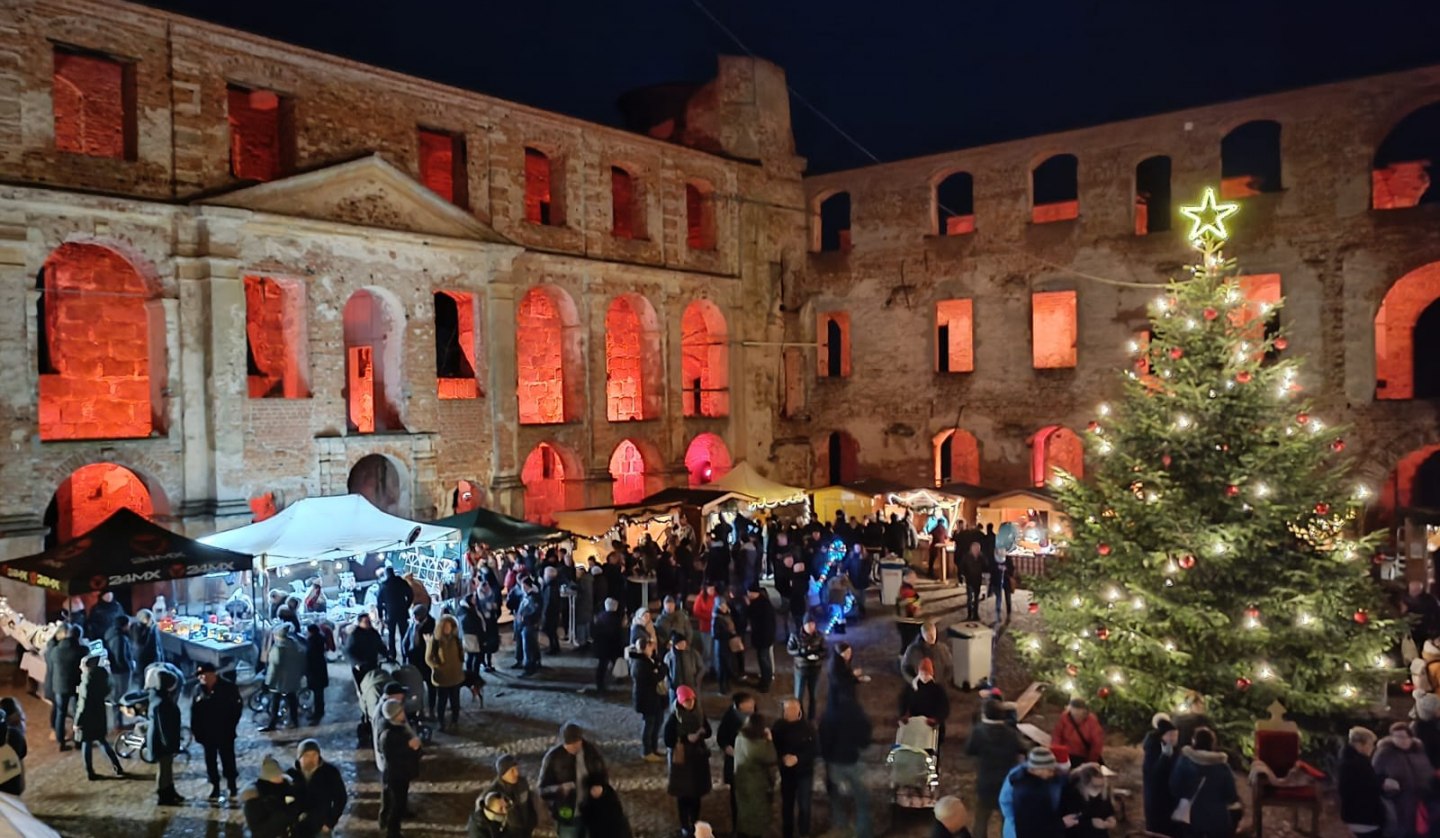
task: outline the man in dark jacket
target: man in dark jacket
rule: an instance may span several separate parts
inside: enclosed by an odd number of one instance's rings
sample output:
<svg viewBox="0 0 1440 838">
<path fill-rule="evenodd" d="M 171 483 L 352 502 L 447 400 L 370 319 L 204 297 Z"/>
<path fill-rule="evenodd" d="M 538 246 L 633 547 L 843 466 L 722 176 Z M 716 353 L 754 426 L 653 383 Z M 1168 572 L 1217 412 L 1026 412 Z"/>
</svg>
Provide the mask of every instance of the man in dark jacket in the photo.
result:
<svg viewBox="0 0 1440 838">
<path fill-rule="evenodd" d="M 527 779 L 521 774 L 518 763 L 514 756 L 507 753 L 498 756 L 496 763 L 496 777 L 489 788 L 490 792 L 500 794 L 508 805 L 504 826 L 503 838 L 530 838 L 538 825 L 539 818 L 537 797 L 531 789 Z"/>
<path fill-rule="evenodd" d="M 554 655 L 562 654 L 558 636 L 563 600 L 561 593 L 561 580 L 558 568 L 548 566 L 544 572 L 541 594 L 542 612 L 542 629 L 548 641 L 547 654 Z"/>
<path fill-rule="evenodd" d="M 196 668 L 199 684 L 193 696 L 190 715 L 192 733 L 196 741 L 203 746 L 207 773 L 211 785 L 210 800 L 220 800 L 221 764 L 231 799 L 236 799 L 238 773 L 236 765 L 235 750 L 236 731 L 243 712 L 243 701 L 235 683 L 219 677 L 212 663 L 199 663 Z"/>
<path fill-rule="evenodd" d="M 181 751 L 181 713 L 175 697 L 180 685 L 167 679 L 161 679 L 158 687 L 148 691 L 149 723 L 147 745 L 157 765 L 156 788 L 158 804 L 162 806 L 176 806 L 185 804 L 185 798 L 179 795 L 174 785 L 173 770 L 174 757 Z"/>
<path fill-rule="evenodd" d="M 359 684 L 364 675 L 378 667 L 380 658 L 385 651 L 384 641 L 380 634 L 373 626 L 369 614 L 360 614 L 346 644 L 346 654 L 351 666 L 356 684 Z"/>
<path fill-rule="evenodd" d="M 330 645 L 318 623 L 312 623 L 305 627 L 305 685 L 310 688 L 310 694 L 314 697 L 315 705 L 310 715 L 310 724 L 318 725 L 325 716 L 325 688 L 330 686 L 330 661 L 325 657 Z"/>
<path fill-rule="evenodd" d="M 538 587 L 532 578 L 526 578 L 522 584 L 524 591 L 516 616 L 515 622 L 520 626 L 519 645 L 522 650 L 524 676 L 530 676 L 538 673 L 542 665 L 542 653 L 539 639 L 543 620 L 543 601 Z"/>
<path fill-rule="evenodd" d="M 768 693 L 774 678 L 774 654 L 773 649 L 777 632 L 775 610 L 768 596 L 758 584 L 753 584 L 747 594 L 746 614 L 750 632 L 750 640 L 757 658 L 760 678 L 757 687 L 760 692 Z"/>
<path fill-rule="evenodd" d="M 723 752 L 722 781 L 730 787 L 729 795 L 732 824 L 737 820 L 737 802 L 735 788 L 735 762 L 734 747 L 739 733 L 749 716 L 755 712 L 756 706 L 755 698 L 747 692 L 737 691 L 733 696 L 731 705 L 722 717 L 716 735 L 716 744 Z"/>
<path fill-rule="evenodd" d="M 795 673 L 795 690 L 794 694 L 797 699 L 808 696 L 807 718 L 815 719 L 816 695 L 821 672 L 827 655 L 826 642 L 813 617 L 805 619 L 801 632 L 791 636 L 788 650 L 794 659 Z"/>
<path fill-rule="evenodd" d="M 779 763 L 783 838 L 793 838 L 797 834 L 809 836 L 811 828 L 814 765 L 817 745 L 815 729 L 811 722 L 804 718 L 802 705 L 798 698 L 787 698 L 782 702 L 781 717 L 772 727 L 772 737 Z"/>
<path fill-rule="evenodd" d="M 1079 822 L 1078 815 L 1061 815 L 1061 798 L 1068 783 L 1054 754 L 1049 748 L 1039 747 L 1031 750 L 1026 761 L 1012 769 L 1003 785 L 999 799 L 1002 815 L 1007 823 L 1006 834 L 1019 838 L 1051 838 L 1065 834 L 1065 830 Z"/>
<path fill-rule="evenodd" d="M 313 739 L 307 739 L 298 744 L 296 764 L 288 771 L 295 794 L 303 808 L 304 816 L 294 830 L 294 838 L 314 838 L 331 835 L 348 802 L 348 794 L 343 777 L 337 767 L 323 760 L 319 743 Z"/>
<path fill-rule="evenodd" d="M 379 735 L 379 745 L 384 757 L 382 804 L 379 817 L 379 823 L 387 838 L 401 838 L 401 823 L 408 810 L 408 795 L 410 784 L 419 776 L 421 741 L 412 734 L 407 724 L 403 702 L 390 698 L 380 706 L 384 725 Z"/>
<path fill-rule="evenodd" d="M 104 644 L 109 662 L 110 674 L 110 701 L 113 706 L 111 710 L 112 717 L 111 728 L 117 728 L 121 726 L 119 707 L 120 700 L 130 688 L 131 674 L 135 668 L 135 664 L 129 630 L 130 619 L 121 613 L 115 620 L 104 637 Z"/>
<path fill-rule="evenodd" d="M 70 750 L 69 740 L 65 737 L 65 720 L 70 707 L 76 702 L 81 675 L 80 665 L 86 654 L 78 636 L 79 628 L 62 623 L 45 654 L 47 669 L 46 678 L 50 685 L 53 703 L 52 724 L 60 751 Z"/>
<path fill-rule="evenodd" d="M 119 602 L 115 601 L 114 591 L 106 589 L 100 595 L 88 615 L 85 627 L 86 636 L 95 639 L 104 639 L 118 617 L 124 615 L 124 609 Z"/>
<path fill-rule="evenodd" d="M 868 795 L 863 779 L 862 753 L 871 744 L 872 724 L 856 699 L 831 696 L 820 722 L 819 731 L 821 754 L 826 764 L 826 784 L 832 807 L 831 823 L 844 823 L 840 802 L 847 797 L 853 799 L 855 838 L 872 838 L 872 829 Z"/>
<path fill-rule="evenodd" d="M 959 559 L 958 572 L 966 587 L 967 603 L 967 621 L 979 621 L 979 611 L 983 593 L 982 586 L 986 565 L 979 540 L 972 540 Z"/>
<path fill-rule="evenodd" d="M 579 796 L 582 792 L 580 785 L 584 779 L 579 772 L 579 765 L 583 761 L 585 777 L 605 772 L 605 761 L 600 751 L 584 737 L 583 731 L 578 724 L 568 722 L 561 727 L 560 742 L 550 748 L 543 757 L 538 781 L 540 794 L 547 804 L 560 836 L 577 836 L 583 834 L 579 819 Z M 604 791 L 598 785 L 582 791 L 597 798 Z"/>
<path fill-rule="evenodd" d="M 975 759 L 976 775 L 976 808 L 974 820 L 974 833 L 986 836 L 990 818 L 999 809 L 999 795 L 1008 775 L 1025 753 L 1016 729 L 1006 722 L 1007 711 L 1002 701 L 991 699 L 984 701 L 980 721 L 973 726 L 965 753 Z"/>
<path fill-rule="evenodd" d="M 384 580 L 378 583 L 380 587 L 377 598 L 377 610 L 384 626 L 384 635 L 387 648 L 395 659 L 402 659 L 396 648 L 397 641 L 403 641 L 408 628 L 409 611 L 413 604 L 413 589 L 394 569 L 386 569 Z"/>
<path fill-rule="evenodd" d="M 637 641 L 630 659 L 630 669 L 632 685 L 632 705 L 642 719 L 642 758 L 648 762 L 661 762 L 664 758 L 659 749 L 659 735 L 665 712 L 667 692 L 665 682 L 666 676 L 664 666 L 654 657 L 655 648 L 648 637 L 642 637 Z"/>
<path fill-rule="evenodd" d="M 1177 825 L 1170 819 L 1176 804 L 1170 794 L 1169 783 L 1176 755 L 1179 733 L 1170 716 L 1164 713 L 1157 713 L 1152 719 L 1152 727 L 1143 740 L 1142 786 L 1144 821 L 1147 832 L 1159 835 L 1174 835 Z"/>
<path fill-rule="evenodd" d="M 595 676 L 596 690 L 603 695 L 607 691 L 611 672 L 615 663 L 624 655 L 625 639 L 623 617 L 619 610 L 620 604 L 616 598 L 611 597 L 604 600 L 604 610 L 595 618 L 591 636 L 597 660 Z"/>
<path fill-rule="evenodd" d="M 164 661 L 159 629 L 155 622 L 153 612 L 148 609 L 141 609 L 136 612 L 135 619 L 130 626 L 132 650 L 135 661 L 135 667 L 132 674 L 132 690 L 143 690 L 143 676 L 149 666 Z"/>
<path fill-rule="evenodd" d="M 792 636 L 799 633 L 806 618 L 809 608 L 809 596 L 811 581 L 807 565 L 803 562 L 798 560 L 792 564 L 790 571 L 791 576 L 787 598 L 788 609 L 791 619 L 791 628 Z"/>
<path fill-rule="evenodd" d="M 253 838 L 290 838 L 302 811 L 302 804 L 295 796 L 278 762 L 273 757 L 265 756 L 262 761 L 258 778 L 252 786 L 247 787 L 241 797 L 244 820 Z"/>
<path fill-rule="evenodd" d="M 1371 762 L 1378 740 L 1374 732 L 1362 727 L 1355 727 L 1350 730 L 1340 757 L 1337 786 L 1340 797 L 1340 817 L 1354 835 L 1371 834 L 1378 837 L 1385 822 L 1382 795 L 1382 784 Z"/>
<path fill-rule="evenodd" d="M 415 667 L 420 673 L 425 686 L 426 708 L 430 717 L 435 717 L 437 693 L 432 681 L 431 668 L 426 661 L 427 639 L 435 634 L 437 625 L 427 605 L 417 604 L 411 607 L 411 618 L 403 639 L 403 662 Z"/>
</svg>

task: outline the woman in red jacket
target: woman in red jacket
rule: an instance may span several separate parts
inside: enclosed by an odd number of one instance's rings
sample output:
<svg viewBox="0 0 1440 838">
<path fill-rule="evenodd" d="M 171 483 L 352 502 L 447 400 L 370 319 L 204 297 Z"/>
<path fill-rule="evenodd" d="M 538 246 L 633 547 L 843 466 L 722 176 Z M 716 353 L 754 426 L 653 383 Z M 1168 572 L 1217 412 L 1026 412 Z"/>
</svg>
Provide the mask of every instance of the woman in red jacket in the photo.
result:
<svg viewBox="0 0 1440 838">
<path fill-rule="evenodd" d="M 1051 748 L 1064 748 L 1069 754 L 1071 767 L 1075 767 L 1085 763 L 1103 763 L 1102 755 L 1104 732 L 1097 718 L 1092 714 L 1083 698 L 1074 696 L 1056 724 L 1052 736 Z"/>
<path fill-rule="evenodd" d="M 715 585 L 707 583 L 697 595 L 693 605 L 692 614 L 696 624 L 696 628 L 701 634 L 700 652 L 703 658 L 711 655 L 713 614 L 717 597 L 717 589 Z"/>
</svg>

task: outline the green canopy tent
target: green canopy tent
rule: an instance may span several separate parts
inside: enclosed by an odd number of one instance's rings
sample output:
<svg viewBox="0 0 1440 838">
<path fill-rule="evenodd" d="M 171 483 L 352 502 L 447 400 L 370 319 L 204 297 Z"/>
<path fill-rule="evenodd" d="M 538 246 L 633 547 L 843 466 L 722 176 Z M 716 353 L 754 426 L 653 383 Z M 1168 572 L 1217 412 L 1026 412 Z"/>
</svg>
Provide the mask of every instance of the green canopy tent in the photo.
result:
<svg viewBox="0 0 1440 838">
<path fill-rule="evenodd" d="M 514 518 L 483 508 L 477 508 L 469 511 L 455 514 L 432 522 L 435 526 L 450 527 L 460 530 L 465 543 L 477 541 L 493 548 L 506 548 L 521 545 L 560 540 L 569 536 L 565 531 L 535 523 Z"/>
</svg>

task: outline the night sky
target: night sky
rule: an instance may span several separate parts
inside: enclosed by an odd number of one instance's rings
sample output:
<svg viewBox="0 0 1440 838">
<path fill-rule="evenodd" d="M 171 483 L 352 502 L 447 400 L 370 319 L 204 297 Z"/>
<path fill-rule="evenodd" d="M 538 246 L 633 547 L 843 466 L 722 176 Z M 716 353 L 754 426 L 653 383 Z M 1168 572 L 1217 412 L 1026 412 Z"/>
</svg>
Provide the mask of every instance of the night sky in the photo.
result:
<svg viewBox="0 0 1440 838">
<path fill-rule="evenodd" d="M 1319 83 L 1440 62 L 1440 2 L 1302 0 L 854 0 L 701 0 L 754 53 L 783 65 L 794 90 L 877 157 L 887 161 Z M 601 123 L 619 124 L 616 97 L 628 90 L 659 82 L 708 80 L 713 74 L 715 54 L 743 52 L 692 0 L 243 0 L 148 0 L 153 5 L 373 64 Z M 869 164 L 872 159 L 792 98 L 797 145 L 815 173 Z"/>
</svg>

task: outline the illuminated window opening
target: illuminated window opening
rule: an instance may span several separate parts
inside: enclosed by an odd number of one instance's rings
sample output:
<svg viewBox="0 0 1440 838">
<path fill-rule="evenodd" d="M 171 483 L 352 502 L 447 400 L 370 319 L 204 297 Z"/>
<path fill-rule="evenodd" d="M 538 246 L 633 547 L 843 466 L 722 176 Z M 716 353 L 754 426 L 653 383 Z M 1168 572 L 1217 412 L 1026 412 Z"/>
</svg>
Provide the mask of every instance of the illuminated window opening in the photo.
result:
<svg viewBox="0 0 1440 838">
<path fill-rule="evenodd" d="M 1440 261 L 1423 266 L 1407 274 L 1394 283 L 1384 297 L 1375 318 L 1376 398 L 1386 400 L 1440 397 L 1440 330 L 1433 328 L 1433 312 L 1440 301 Z"/>
<path fill-rule="evenodd" d="M 133 64 L 81 49 L 57 46 L 53 50 L 52 102 L 55 145 L 57 151 L 85 156 L 135 161 L 137 149 L 136 90 Z"/>
<path fill-rule="evenodd" d="M 1221 145 L 1221 198 L 1226 199 L 1237 199 L 1267 193 L 1280 192 L 1283 188 L 1280 138 L 1282 128 L 1277 121 L 1257 120 L 1238 126 L 1223 138 Z"/>
<path fill-rule="evenodd" d="M 826 436 L 826 456 L 823 464 L 824 468 L 819 485 L 834 485 L 852 482 L 858 479 L 858 442 L 849 433 L 842 431 L 835 431 Z"/>
<path fill-rule="evenodd" d="M 692 250 L 708 251 L 717 248 L 714 191 L 710 185 L 700 181 L 686 182 L 685 188 L 687 247 Z"/>
<path fill-rule="evenodd" d="M 530 223 L 545 226 L 565 226 L 562 170 L 548 154 L 532 147 L 525 147 L 524 152 L 524 200 L 525 220 Z"/>
<path fill-rule="evenodd" d="M 552 526 L 555 521 L 554 513 L 569 508 L 567 480 L 572 473 L 578 475 L 580 471 L 577 461 L 559 448 L 549 443 L 540 443 L 528 455 L 522 467 L 521 480 L 525 488 L 524 501 L 524 518 L 528 520 Z"/>
<path fill-rule="evenodd" d="M 718 306 L 707 300 L 696 300 L 687 306 L 682 315 L 681 366 L 684 416 L 723 417 L 728 415 L 728 373 L 729 351 L 726 321 Z"/>
<path fill-rule="evenodd" d="M 476 344 L 475 331 L 476 309 L 474 295 L 462 292 L 439 291 L 434 294 L 436 369 L 438 396 L 442 399 L 473 399 L 481 394 L 476 372 Z"/>
<path fill-rule="evenodd" d="M 391 304 L 377 293 L 369 290 L 360 290 L 351 295 L 343 310 L 343 336 L 346 355 L 346 378 L 347 428 L 352 433 L 368 433 L 404 430 L 401 414 L 404 381 L 401 333 L 403 318 L 395 315 Z"/>
<path fill-rule="evenodd" d="M 1057 154 L 1040 163 L 1032 172 L 1032 223 L 1039 224 L 1078 219 L 1078 158 L 1072 154 Z"/>
<path fill-rule="evenodd" d="M 935 461 L 934 465 L 935 483 L 937 487 L 953 483 L 964 483 L 976 486 L 980 485 L 980 459 L 978 441 L 970 432 L 959 429 L 948 429 L 935 436 Z"/>
<path fill-rule="evenodd" d="M 229 85 L 227 89 L 228 120 L 230 132 L 230 168 L 233 176 L 241 180 L 263 182 L 273 180 L 292 170 L 294 162 L 294 139 L 292 101 L 272 91 Z"/>
<path fill-rule="evenodd" d="M 657 317 L 648 300 L 637 294 L 627 294 L 616 298 L 607 310 L 605 338 L 607 417 L 611 422 L 656 419 L 661 412 L 660 383 L 661 372 L 660 337 Z"/>
<path fill-rule="evenodd" d="M 390 458 L 379 454 L 369 454 L 359 459 L 351 469 L 347 479 L 347 493 L 360 495 L 381 511 L 402 517 L 409 517 L 408 495 L 400 469 Z"/>
<path fill-rule="evenodd" d="M 425 186 L 448 202 L 462 208 L 468 208 L 468 171 L 466 146 L 463 134 L 421 127 L 417 130 L 418 141 L 420 180 Z"/>
<path fill-rule="evenodd" d="M 582 388 L 584 374 L 581 331 L 577 309 L 569 294 L 556 286 L 539 286 L 527 291 L 517 308 L 516 346 L 518 415 L 520 424 L 556 424 L 580 420 L 584 401 Z"/>
<path fill-rule="evenodd" d="M 307 398 L 310 394 L 308 386 L 308 344 L 306 327 L 307 315 L 303 283 L 260 276 L 246 276 L 244 280 L 246 304 L 246 349 L 248 394 L 250 398 Z"/>
<path fill-rule="evenodd" d="M 1032 448 L 1032 481 L 1036 487 L 1046 486 L 1061 470 L 1078 479 L 1084 477 L 1084 455 L 1083 442 L 1074 432 L 1063 426 L 1053 425 L 1041 429 L 1029 441 Z"/>
<path fill-rule="evenodd" d="M 696 436 L 688 446 L 685 456 L 685 462 L 690 487 L 703 486 L 723 477 L 732 467 L 731 455 L 723 439 L 714 433 L 703 433 Z"/>
<path fill-rule="evenodd" d="M 129 509 L 148 520 L 156 514 L 156 501 L 146 483 L 131 470 L 112 463 L 93 463 L 75 470 L 59 486 L 46 510 L 45 523 L 51 529 L 45 545 L 51 547 L 84 535 L 121 509 Z"/>
<path fill-rule="evenodd" d="M 974 371 L 972 301 L 968 299 L 940 300 L 936 305 L 936 322 L 935 347 L 936 371 L 942 373 L 968 373 Z"/>
<path fill-rule="evenodd" d="M 947 176 L 936 185 L 934 193 L 935 232 L 941 236 L 958 236 L 975 232 L 975 218 L 973 206 L 973 178 L 968 172 L 957 172 Z"/>
<path fill-rule="evenodd" d="M 1172 214 L 1171 193 L 1171 159 L 1166 156 L 1154 156 L 1140 162 L 1136 169 L 1135 214 L 1135 235 L 1142 236 L 1170 230 Z"/>
<path fill-rule="evenodd" d="M 817 356 L 818 366 L 817 375 L 822 378 L 848 377 L 851 373 L 850 317 L 848 312 L 823 312 L 817 315 L 817 336 L 819 344 Z"/>
<path fill-rule="evenodd" d="M 848 252 L 852 249 L 851 228 L 851 198 L 849 192 L 837 192 L 817 202 L 814 214 L 815 240 L 813 249 L 819 252 Z"/>
<path fill-rule="evenodd" d="M 1077 363 L 1077 340 L 1078 336 L 1076 291 L 1071 290 L 1036 292 L 1032 294 L 1032 342 L 1033 368 L 1038 369 L 1051 369 L 1074 368 Z"/>
<path fill-rule="evenodd" d="M 612 477 L 612 502 L 617 506 L 639 503 L 647 495 L 646 484 L 646 462 L 638 446 L 629 439 L 621 441 L 612 454 L 609 464 L 609 470 Z"/>
<path fill-rule="evenodd" d="M 1377 148 L 1372 167 L 1372 207 L 1378 210 L 1398 209 L 1440 202 L 1440 185 L 1435 184 L 1430 172 L 1435 161 L 1440 160 L 1440 101 L 1411 112 L 1395 126 Z"/>
</svg>

